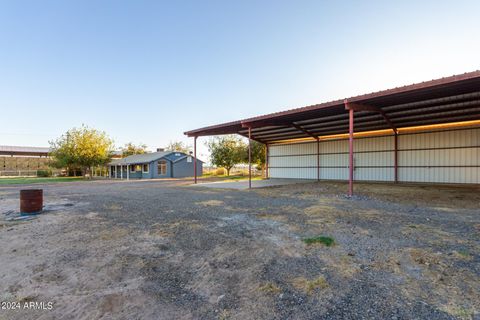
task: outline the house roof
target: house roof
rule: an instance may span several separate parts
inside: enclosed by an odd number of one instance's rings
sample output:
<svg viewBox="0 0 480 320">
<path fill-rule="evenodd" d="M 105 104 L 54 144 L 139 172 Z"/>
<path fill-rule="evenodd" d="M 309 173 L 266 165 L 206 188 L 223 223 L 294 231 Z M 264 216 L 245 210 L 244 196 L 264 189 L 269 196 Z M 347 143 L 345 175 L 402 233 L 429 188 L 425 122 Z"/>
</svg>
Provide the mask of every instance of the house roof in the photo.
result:
<svg viewBox="0 0 480 320">
<path fill-rule="evenodd" d="M 41 156 L 46 155 L 50 152 L 50 148 L 46 147 L 36 147 L 18 146 L 14 146 L 0 145 L 0 155 L 32 155 L 36 156 L 43 155 Z"/>
<path fill-rule="evenodd" d="M 480 71 L 476 71 L 458 75 L 361 95 L 357 96 L 255 117 L 201 128 L 185 132 L 189 136 L 203 136 L 235 133 L 248 137 L 248 128 L 251 128 L 252 139 L 265 143 L 270 143 L 287 139 L 312 138 L 347 133 L 349 126 L 349 113 L 348 108 L 355 108 L 355 132 L 364 132 L 377 130 L 405 128 L 407 127 L 476 120 L 480 120 Z"/>
<path fill-rule="evenodd" d="M 188 156 L 182 152 L 170 151 L 165 151 L 163 152 L 156 152 L 140 154 L 131 155 L 127 157 L 120 159 L 113 159 L 110 163 L 110 165 L 121 165 L 134 164 L 149 163 L 160 159 L 165 158 L 173 162 L 175 162 Z M 182 155 L 173 158 L 168 156 L 179 153 Z"/>
<path fill-rule="evenodd" d="M 122 164 L 126 165 L 127 164 L 144 163 L 148 163 L 162 158 L 173 152 L 168 151 L 170 152 L 156 152 L 140 154 L 136 154 L 128 156 L 124 158 L 112 160 L 110 164 L 115 164 L 119 165 Z"/>
</svg>

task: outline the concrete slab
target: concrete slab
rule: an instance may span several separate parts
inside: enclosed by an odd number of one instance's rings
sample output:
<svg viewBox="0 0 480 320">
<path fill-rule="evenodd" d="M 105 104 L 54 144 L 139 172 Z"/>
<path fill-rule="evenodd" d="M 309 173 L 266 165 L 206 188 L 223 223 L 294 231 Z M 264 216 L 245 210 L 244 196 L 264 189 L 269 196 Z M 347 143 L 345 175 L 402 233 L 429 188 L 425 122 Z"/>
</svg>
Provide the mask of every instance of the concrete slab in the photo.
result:
<svg viewBox="0 0 480 320">
<path fill-rule="evenodd" d="M 311 183 L 317 180 L 293 179 L 268 179 L 266 180 L 252 180 L 252 188 L 261 188 L 266 187 L 286 185 L 290 184 L 307 183 Z M 197 187 L 220 188 L 223 189 L 248 189 L 248 180 L 243 180 L 239 181 L 224 181 L 203 183 L 193 184 L 190 186 Z"/>
</svg>

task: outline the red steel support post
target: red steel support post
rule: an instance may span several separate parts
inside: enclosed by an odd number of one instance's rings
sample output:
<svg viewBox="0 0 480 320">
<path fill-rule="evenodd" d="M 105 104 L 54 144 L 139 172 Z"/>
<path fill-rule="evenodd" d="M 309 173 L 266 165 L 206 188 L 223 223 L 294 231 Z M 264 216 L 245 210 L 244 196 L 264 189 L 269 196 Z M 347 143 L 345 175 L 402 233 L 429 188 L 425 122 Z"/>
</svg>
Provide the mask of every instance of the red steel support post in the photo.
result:
<svg viewBox="0 0 480 320">
<path fill-rule="evenodd" d="M 317 181 L 321 180 L 320 179 L 320 139 L 319 137 L 315 138 L 317 139 Z"/>
<path fill-rule="evenodd" d="M 394 182 L 397 183 L 398 181 L 398 134 L 395 130 L 394 135 Z"/>
<path fill-rule="evenodd" d="M 248 130 L 248 135 L 249 141 L 248 148 L 248 152 L 249 170 L 249 189 L 251 189 L 251 155 L 251 128 L 249 125 Z"/>
<path fill-rule="evenodd" d="M 194 183 L 197 184 L 197 161 L 196 148 L 197 136 L 194 136 Z"/>
<path fill-rule="evenodd" d="M 349 109 L 349 190 L 348 192 L 349 196 L 353 196 L 353 190 L 354 170 L 354 166 L 353 147 L 353 143 L 354 121 L 354 111 L 353 109 Z"/>
<path fill-rule="evenodd" d="M 269 157 L 269 149 L 268 144 L 265 144 L 265 178 L 268 179 L 268 173 Z"/>
</svg>

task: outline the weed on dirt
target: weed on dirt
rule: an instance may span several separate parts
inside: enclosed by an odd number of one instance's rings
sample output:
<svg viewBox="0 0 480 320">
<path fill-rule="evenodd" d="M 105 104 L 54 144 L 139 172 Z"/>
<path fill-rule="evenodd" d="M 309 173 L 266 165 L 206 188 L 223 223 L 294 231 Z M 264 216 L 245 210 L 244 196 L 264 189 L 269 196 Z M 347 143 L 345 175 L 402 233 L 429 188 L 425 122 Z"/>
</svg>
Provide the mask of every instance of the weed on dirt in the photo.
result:
<svg viewBox="0 0 480 320">
<path fill-rule="evenodd" d="M 309 245 L 312 244 L 322 244 L 328 247 L 332 246 L 335 242 L 333 238 L 328 236 L 316 236 L 318 237 L 314 237 L 306 238 L 302 239 L 303 242 Z"/>
</svg>

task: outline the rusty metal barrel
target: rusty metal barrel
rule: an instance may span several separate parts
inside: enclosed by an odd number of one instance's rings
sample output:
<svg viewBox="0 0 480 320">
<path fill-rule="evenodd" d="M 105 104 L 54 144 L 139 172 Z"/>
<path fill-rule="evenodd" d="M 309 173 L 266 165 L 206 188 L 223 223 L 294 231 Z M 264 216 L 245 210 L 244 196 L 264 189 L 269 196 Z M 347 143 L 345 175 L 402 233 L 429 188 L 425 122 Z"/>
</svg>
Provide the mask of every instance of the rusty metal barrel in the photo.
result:
<svg viewBox="0 0 480 320">
<path fill-rule="evenodd" d="M 43 207 L 43 189 L 26 189 L 24 190 L 20 190 L 20 213 L 38 213 L 42 211 Z"/>
</svg>

